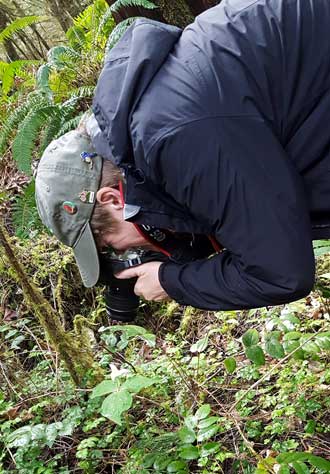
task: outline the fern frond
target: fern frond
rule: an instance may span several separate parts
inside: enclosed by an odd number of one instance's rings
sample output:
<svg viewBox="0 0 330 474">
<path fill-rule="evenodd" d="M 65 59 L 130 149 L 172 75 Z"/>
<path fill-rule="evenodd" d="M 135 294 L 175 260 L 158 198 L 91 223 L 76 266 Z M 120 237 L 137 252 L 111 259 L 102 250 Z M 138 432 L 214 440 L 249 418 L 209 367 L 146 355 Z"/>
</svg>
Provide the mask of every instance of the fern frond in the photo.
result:
<svg viewBox="0 0 330 474">
<path fill-rule="evenodd" d="M 13 86 L 15 77 L 20 74 L 25 66 L 34 65 L 39 62 L 35 60 L 18 60 L 7 63 L 7 67 L 2 66 L 1 69 L 0 76 L 2 81 L 2 85 L 1 92 L 5 96 L 9 93 Z"/>
<path fill-rule="evenodd" d="M 83 86 L 76 89 L 73 89 L 70 94 L 71 98 L 79 99 L 87 97 L 93 97 L 95 90 L 95 86 Z"/>
<path fill-rule="evenodd" d="M 155 9 L 159 7 L 152 2 L 148 0 L 117 0 L 110 8 L 112 12 L 116 12 L 122 8 L 134 6 L 137 7 L 142 7 L 146 9 Z"/>
<path fill-rule="evenodd" d="M 0 32 L 0 43 L 2 43 L 12 37 L 12 35 L 18 31 L 23 29 L 33 24 L 44 21 L 48 20 L 49 18 L 45 16 L 38 16 L 34 15 L 32 16 L 28 16 L 21 18 L 19 18 L 10 23 L 9 25 Z"/>
<path fill-rule="evenodd" d="M 23 195 L 17 197 L 13 205 L 13 212 L 12 217 L 16 235 L 21 238 L 27 238 L 31 235 L 31 231 L 42 228 L 42 224 L 38 214 L 35 199 L 35 184 L 34 179 L 26 188 Z"/>
<path fill-rule="evenodd" d="M 55 136 L 54 135 L 54 139 L 58 138 L 62 135 L 68 132 L 77 128 L 79 123 L 81 119 L 84 114 L 84 112 L 81 112 L 80 114 L 70 120 L 66 121 Z"/>
<path fill-rule="evenodd" d="M 32 155 L 37 138 L 41 128 L 48 119 L 55 116 L 58 112 L 58 107 L 53 105 L 50 105 L 30 112 L 24 119 L 19 128 L 16 136 L 14 140 L 12 149 L 13 153 L 13 157 L 16 161 L 19 169 L 28 175 L 31 175 L 31 167 Z"/>
<path fill-rule="evenodd" d="M 110 35 L 107 42 L 105 50 L 105 57 L 111 49 L 119 40 L 125 32 L 134 21 L 141 17 L 131 17 L 119 23 L 114 29 Z"/>
<path fill-rule="evenodd" d="M 67 46 L 55 46 L 48 51 L 47 56 L 48 65 L 57 69 L 62 69 L 68 66 L 68 63 L 76 63 L 80 58 L 81 60 L 81 55 L 76 51 L 74 49 Z"/>
<path fill-rule="evenodd" d="M 53 94 L 51 89 L 49 85 L 49 78 L 51 70 L 51 67 L 47 64 L 43 64 L 38 70 L 36 76 L 36 84 L 37 90 L 38 90 L 42 93 L 43 93 L 50 99 L 52 98 Z"/>
<path fill-rule="evenodd" d="M 110 7 L 109 6 L 100 21 L 97 33 L 97 36 L 101 36 L 103 33 L 107 38 L 110 33 L 115 27 L 115 23 L 113 17 L 113 13 Z"/>
<path fill-rule="evenodd" d="M 23 104 L 15 109 L 6 119 L 0 130 L 0 156 L 4 151 L 6 146 L 9 139 L 12 134 L 23 121 L 27 114 L 34 110 L 36 110 L 49 104 L 45 97 L 40 94 L 36 93 L 31 93 Z"/>
</svg>

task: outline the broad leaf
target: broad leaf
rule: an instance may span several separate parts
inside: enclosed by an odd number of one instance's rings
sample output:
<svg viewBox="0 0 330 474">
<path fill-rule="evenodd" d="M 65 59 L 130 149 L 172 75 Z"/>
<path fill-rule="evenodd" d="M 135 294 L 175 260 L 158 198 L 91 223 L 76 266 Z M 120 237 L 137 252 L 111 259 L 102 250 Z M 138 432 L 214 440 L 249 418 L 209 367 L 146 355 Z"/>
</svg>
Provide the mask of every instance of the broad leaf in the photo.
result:
<svg viewBox="0 0 330 474">
<path fill-rule="evenodd" d="M 200 420 L 205 418 L 210 414 L 211 408 L 209 404 L 204 404 L 196 411 L 195 416 L 196 418 Z"/>
<path fill-rule="evenodd" d="M 123 412 L 127 411 L 131 407 L 132 403 L 132 396 L 129 392 L 125 390 L 121 390 L 121 391 L 110 394 L 103 402 L 101 409 L 101 413 L 102 415 L 120 425 L 122 424 L 121 416 Z"/>
<path fill-rule="evenodd" d="M 258 343 L 259 341 L 259 335 L 256 329 L 250 329 L 246 331 L 242 337 L 242 340 L 245 347 L 250 347 Z"/>
<path fill-rule="evenodd" d="M 224 365 L 228 373 L 231 374 L 234 372 L 237 366 L 237 364 L 235 358 L 231 357 L 224 359 Z"/>
<path fill-rule="evenodd" d="M 118 384 L 115 382 L 111 380 L 104 380 L 96 386 L 94 388 L 92 392 L 91 397 L 92 399 L 100 396 L 108 394 L 114 391 L 118 388 Z"/>
<path fill-rule="evenodd" d="M 251 360 L 255 365 L 259 366 L 263 365 L 265 362 L 264 352 L 260 346 L 253 345 L 255 346 L 247 347 L 246 350 L 246 354 L 250 361 Z"/>
<path fill-rule="evenodd" d="M 130 392 L 137 393 L 144 388 L 146 388 L 154 384 L 159 380 L 155 378 L 151 379 L 140 375 L 136 375 L 125 381 L 121 388 L 129 391 Z"/>
</svg>

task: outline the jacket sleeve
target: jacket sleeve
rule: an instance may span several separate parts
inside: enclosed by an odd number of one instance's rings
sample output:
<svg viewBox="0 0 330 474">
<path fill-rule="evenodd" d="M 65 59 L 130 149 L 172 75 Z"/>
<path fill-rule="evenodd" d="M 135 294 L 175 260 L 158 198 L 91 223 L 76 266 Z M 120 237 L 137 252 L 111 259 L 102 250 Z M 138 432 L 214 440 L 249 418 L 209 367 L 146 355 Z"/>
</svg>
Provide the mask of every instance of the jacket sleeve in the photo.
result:
<svg viewBox="0 0 330 474">
<path fill-rule="evenodd" d="M 226 248 L 223 252 L 207 259 L 181 265 L 172 262 L 162 263 L 159 273 L 161 285 L 171 297 L 180 303 L 210 310 L 225 310 L 251 308 L 286 303 L 301 298 L 310 292 L 314 282 L 314 256 L 312 246 L 311 227 L 302 179 L 269 126 L 263 119 L 254 116 L 244 117 L 211 117 L 182 126 L 168 133 L 154 145 L 149 158 L 149 166 L 156 170 L 165 190 L 192 214 Z"/>
</svg>

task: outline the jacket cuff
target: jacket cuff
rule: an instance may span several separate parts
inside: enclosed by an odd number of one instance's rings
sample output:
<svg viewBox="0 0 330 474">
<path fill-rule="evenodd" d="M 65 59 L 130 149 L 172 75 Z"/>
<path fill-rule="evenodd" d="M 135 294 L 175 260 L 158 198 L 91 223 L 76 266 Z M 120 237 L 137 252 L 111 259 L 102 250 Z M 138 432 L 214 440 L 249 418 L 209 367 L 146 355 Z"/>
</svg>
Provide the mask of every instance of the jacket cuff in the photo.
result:
<svg viewBox="0 0 330 474">
<path fill-rule="evenodd" d="M 176 283 L 178 281 L 181 265 L 171 262 L 165 262 L 160 265 L 158 274 L 160 283 L 163 288 L 170 297 L 180 304 L 185 305 L 188 303 L 184 302 L 182 293 L 178 289 Z"/>
</svg>

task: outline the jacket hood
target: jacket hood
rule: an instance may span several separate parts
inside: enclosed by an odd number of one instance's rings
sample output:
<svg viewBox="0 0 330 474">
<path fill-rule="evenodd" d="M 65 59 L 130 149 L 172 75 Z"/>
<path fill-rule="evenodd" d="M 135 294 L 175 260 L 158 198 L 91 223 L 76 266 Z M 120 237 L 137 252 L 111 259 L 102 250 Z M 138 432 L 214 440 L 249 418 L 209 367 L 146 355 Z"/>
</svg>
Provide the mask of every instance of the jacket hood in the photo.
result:
<svg viewBox="0 0 330 474">
<path fill-rule="evenodd" d="M 124 34 L 117 44 L 110 51 L 106 57 L 104 66 L 98 81 L 93 103 L 93 110 L 101 132 L 92 135 L 93 144 L 97 152 L 105 158 L 110 159 L 118 166 L 123 166 L 134 162 L 129 126 L 132 113 L 154 76 L 162 65 L 180 36 L 182 32 L 179 28 L 154 21 L 145 19 L 137 19 Z"/>
</svg>

